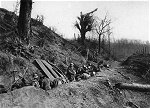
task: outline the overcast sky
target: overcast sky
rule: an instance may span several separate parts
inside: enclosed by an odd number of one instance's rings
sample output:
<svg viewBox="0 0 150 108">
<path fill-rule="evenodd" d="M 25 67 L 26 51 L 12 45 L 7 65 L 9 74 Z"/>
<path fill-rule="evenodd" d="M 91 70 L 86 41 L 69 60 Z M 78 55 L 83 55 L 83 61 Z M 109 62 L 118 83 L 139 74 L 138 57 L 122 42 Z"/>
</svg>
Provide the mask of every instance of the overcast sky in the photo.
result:
<svg viewBox="0 0 150 108">
<path fill-rule="evenodd" d="M 97 8 L 99 9 L 93 15 L 103 18 L 107 12 L 110 19 L 111 17 L 112 21 L 111 27 L 112 25 L 113 29 L 113 36 L 117 39 L 123 38 L 144 40 L 143 41 L 149 40 L 149 5 L 148 0 L 146 1 L 50 1 L 46 0 L 48 1 L 35 1 L 33 5 L 32 13 L 32 17 L 35 18 L 37 14 L 38 15 L 44 15 L 44 24 L 48 26 L 52 26 L 57 28 L 57 32 L 61 33 L 63 34 L 65 38 L 72 38 L 74 35 L 74 33 L 78 34 L 79 33 L 73 26 L 77 16 L 79 16 L 81 11 L 84 13 L 89 12 Z M 14 10 L 15 2 L 16 1 L 3 1 L 1 0 L 1 7 L 5 8 L 9 10 Z"/>
</svg>

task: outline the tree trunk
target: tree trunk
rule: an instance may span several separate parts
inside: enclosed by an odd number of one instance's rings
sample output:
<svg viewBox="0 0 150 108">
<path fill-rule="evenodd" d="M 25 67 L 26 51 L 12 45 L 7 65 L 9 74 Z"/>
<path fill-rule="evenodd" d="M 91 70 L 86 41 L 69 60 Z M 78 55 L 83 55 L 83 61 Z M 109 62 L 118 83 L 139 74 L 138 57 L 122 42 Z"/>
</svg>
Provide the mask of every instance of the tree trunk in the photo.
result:
<svg viewBox="0 0 150 108">
<path fill-rule="evenodd" d="M 150 85 L 146 84 L 142 84 L 134 83 L 130 84 L 126 83 L 118 83 L 114 85 L 116 86 L 114 87 L 121 89 L 125 89 L 137 91 L 150 92 Z"/>
<path fill-rule="evenodd" d="M 99 48 L 98 51 L 100 55 L 101 47 L 101 34 L 99 34 Z"/>
<path fill-rule="evenodd" d="M 18 27 L 19 38 L 22 43 L 23 41 L 23 44 L 27 44 L 28 45 L 29 44 L 29 40 L 31 32 L 31 14 L 32 4 L 32 0 L 21 0 L 20 6 L 20 10 L 19 14 L 18 23 L 17 27 Z"/>
<path fill-rule="evenodd" d="M 111 53 L 110 42 L 110 35 L 108 35 L 108 40 L 109 52 L 109 59 L 111 57 Z"/>
<path fill-rule="evenodd" d="M 87 34 L 83 31 L 82 33 L 81 31 L 81 41 L 82 45 L 85 45 L 85 34 Z"/>
</svg>

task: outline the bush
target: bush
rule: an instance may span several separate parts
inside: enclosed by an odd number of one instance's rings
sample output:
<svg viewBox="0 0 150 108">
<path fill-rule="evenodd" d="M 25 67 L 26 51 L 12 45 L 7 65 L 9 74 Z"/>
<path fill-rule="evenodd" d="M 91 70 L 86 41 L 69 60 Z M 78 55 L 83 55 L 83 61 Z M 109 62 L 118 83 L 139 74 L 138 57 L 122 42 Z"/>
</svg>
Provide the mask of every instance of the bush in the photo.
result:
<svg viewBox="0 0 150 108">
<path fill-rule="evenodd" d="M 0 52 L 0 75 L 6 74 L 10 69 L 12 64 L 11 65 L 10 55 L 2 52 Z"/>
<path fill-rule="evenodd" d="M 145 76 L 147 74 L 148 75 L 149 74 L 150 64 L 150 54 L 135 54 L 131 56 L 126 59 L 122 64 L 124 66 L 125 66 L 128 71 L 132 72 L 136 75 L 140 76 L 141 77 Z"/>
<path fill-rule="evenodd" d="M 40 73 L 36 67 L 31 63 L 27 60 L 19 56 L 13 56 L 12 54 L 8 54 L 1 52 L 0 53 L 0 76 L 2 76 L 2 80 L 1 80 L 0 84 L 3 84 L 7 90 L 7 88 L 11 88 L 9 87 L 15 82 L 13 81 L 17 80 L 22 77 L 25 78 L 26 82 L 30 84 L 31 84 L 31 83 L 33 79 L 33 73 L 37 73 L 41 74 Z"/>
</svg>

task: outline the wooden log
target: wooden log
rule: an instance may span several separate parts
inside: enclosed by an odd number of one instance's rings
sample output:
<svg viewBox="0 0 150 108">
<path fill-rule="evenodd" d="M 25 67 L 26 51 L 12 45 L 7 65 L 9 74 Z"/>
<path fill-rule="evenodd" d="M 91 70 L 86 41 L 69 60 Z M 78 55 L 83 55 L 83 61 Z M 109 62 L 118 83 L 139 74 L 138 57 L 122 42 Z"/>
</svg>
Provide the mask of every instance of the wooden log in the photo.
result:
<svg viewBox="0 0 150 108">
<path fill-rule="evenodd" d="M 149 92 L 150 92 L 150 85 L 146 84 L 142 84 L 134 83 L 131 84 L 127 83 L 119 83 L 115 84 L 115 87 L 121 89 L 127 89 L 136 91 Z"/>
</svg>

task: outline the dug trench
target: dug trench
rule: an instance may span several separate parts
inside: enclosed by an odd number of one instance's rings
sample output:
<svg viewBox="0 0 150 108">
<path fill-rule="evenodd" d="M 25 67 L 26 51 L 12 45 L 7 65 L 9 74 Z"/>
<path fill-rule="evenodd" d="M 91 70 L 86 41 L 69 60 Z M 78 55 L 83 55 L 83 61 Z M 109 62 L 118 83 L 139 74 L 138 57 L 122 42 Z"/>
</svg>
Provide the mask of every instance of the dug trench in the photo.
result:
<svg viewBox="0 0 150 108">
<path fill-rule="evenodd" d="M 133 81 L 130 80 L 125 78 L 119 73 L 116 71 L 120 71 L 118 67 L 114 67 L 110 69 L 101 71 L 97 73 L 97 75 L 86 80 L 82 80 L 77 82 L 71 82 L 66 84 L 60 85 L 52 90 L 46 91 L 39 88 L 36 88 L 32 86 L 22 87 L 24 88 L 14 90 L 14 91 L 6 93 L 0 95 L 0 104 L 1 108 L 149 108 L 150 106 L 150 93 L 148 92 L 144 92 L 136 91 L 125 89 L 121 89 L 115 88 L 115 84 L 119 82 L 126 82 L 128 83 Z M 130 74 L 126 74 L 127 78 L 129 75 L 131 79 L 137 79 L 139 79 L 134 76 Z"/>
</svg>

